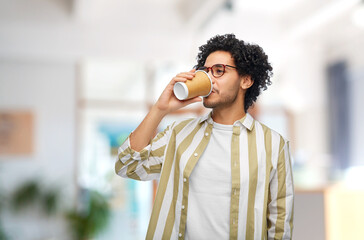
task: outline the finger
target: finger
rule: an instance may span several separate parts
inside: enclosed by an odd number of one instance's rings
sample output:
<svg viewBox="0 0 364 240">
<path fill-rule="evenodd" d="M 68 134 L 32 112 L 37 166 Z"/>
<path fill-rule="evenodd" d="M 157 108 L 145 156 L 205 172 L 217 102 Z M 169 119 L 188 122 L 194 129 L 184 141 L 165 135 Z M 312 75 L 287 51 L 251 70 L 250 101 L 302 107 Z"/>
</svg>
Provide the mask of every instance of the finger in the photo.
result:
<svg viewBox="0 0 364 240">
<path fill-rule="evenodd" d="M 184 77 L 174 77 L 173 79 L 173 83 L 178 82 L 186 82 L 188 79 Z"/>
<path fill-rule="evenodd" d="M 182 77 L 174 77 L 174 79 L 173 77 L 169 83 L 169 85 L 173 85 L 177 82 L 185 82 L 189 79 Z"/>
<path fill-rule="evenodd" d="M 193 69 L 188 72 L 195 73 L 196 69 Z"/>
<path fill-rule="evenodd" d="M 201 102 L 202 100 L 202 98 L 200 97 L 194 97 L 196 98 L 189 99 L 184 101 L 185 104 L 187 105 L 197 102 Z"/>
<path fill-rule="evenodd" d="M 179 73 L 181 74 L 176 75 L 176 77 L 184 77 L 190 79 L 192 79 L 195 75 L 195 73 L 185 72 L 183 73 Z"/>
</svg>

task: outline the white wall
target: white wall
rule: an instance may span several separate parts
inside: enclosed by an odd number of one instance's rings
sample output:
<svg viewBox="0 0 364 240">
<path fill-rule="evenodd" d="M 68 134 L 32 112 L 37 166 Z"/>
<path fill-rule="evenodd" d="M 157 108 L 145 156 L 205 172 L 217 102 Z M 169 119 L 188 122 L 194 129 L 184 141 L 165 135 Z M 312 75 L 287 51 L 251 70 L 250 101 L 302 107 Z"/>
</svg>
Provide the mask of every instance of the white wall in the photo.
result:
<svg viewBox="0 0 364 240">
<path fill-rule="evenodd" d="M 364 132 L 364 114 L 363 110 L 364 96 L 364 65 L 363 67 L 352 72 L 351 79 L 351 85 L 350 89 L 352 98 L 351 99 L 351 104 L 350 108 L 351 112 L 351 139 L 352 143 L 351 150 L 351 164 L 355 166 L 364 166 L 364 149 L 362 144 Z"/>
<path fill-rule="evenodd" d="M 54 186 L 60 186 L 64 207 L 70 207 L 74 205 L 76 189 L 75 178 L 75 73 L 75 65 L 70 62 L 30 61 L 0 60 L 0 110 L 31 110 L 34 115 L 34 152 L 31 156 L 9 157 L 0 157 L 0 187 L 6 193 L 10 193 L 18 186 L 33 178 L 40 179 L 46 188 Z M 43 218 L 38 209 L 27 211 L 17 214 L 7 212 L 2 220 L 7 233 L 14 234 L 14 239 L 43 239 L 55 236 L 63 236 L 67 239 L 66 231 L 61 216 L 57 218 Z"/>
</svg>

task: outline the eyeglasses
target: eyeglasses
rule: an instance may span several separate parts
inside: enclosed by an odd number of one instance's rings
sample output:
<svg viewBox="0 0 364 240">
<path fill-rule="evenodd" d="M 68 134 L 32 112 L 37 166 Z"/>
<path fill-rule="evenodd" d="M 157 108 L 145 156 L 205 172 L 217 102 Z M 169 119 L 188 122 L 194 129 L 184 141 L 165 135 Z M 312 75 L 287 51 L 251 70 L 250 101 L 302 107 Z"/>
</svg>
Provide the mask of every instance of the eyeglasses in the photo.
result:
<svg viewBox="0 0 364 240">
<path fill-rule="evenodd" d="M 236 67 L 230 65 L 220 64 L 216 64 L 210 67 L 207 67 L 203 66 L 198 68 L 197 70 L 202 70 L 206 72 L 210 72 L 208 71 L 211 70 L 212 75 L 217 78 L 223 76 L 223 75 L 225 72 L 226 67 L 235 68 L 236 70 Z"/>
</svg>

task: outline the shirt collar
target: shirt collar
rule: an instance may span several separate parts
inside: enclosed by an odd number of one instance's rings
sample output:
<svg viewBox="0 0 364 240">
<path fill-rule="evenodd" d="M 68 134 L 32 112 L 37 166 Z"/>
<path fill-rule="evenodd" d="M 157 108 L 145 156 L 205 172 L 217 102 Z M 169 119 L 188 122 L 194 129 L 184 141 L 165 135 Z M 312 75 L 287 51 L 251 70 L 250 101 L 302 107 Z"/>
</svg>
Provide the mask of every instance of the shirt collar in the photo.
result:
<svg viewBox="0 0 364 240">
<path fill-rule="evenodd" d="M 234 125 L 240 125 L 245 127 L 250 131 L 253 129 L 254 125 L 254 121 L 255 121 L 253 117 L 248 113 L 246 113 L 246 115 L 242 118 L 239 120 L 235 121 Z M 210 113 L 204 115 L 201 117 L 199 122 L 201 123 L 205 121 L 212 124 L 213 121 L 211 115 L 212 115 L 212 111 L 208 112 Z"/>
<path fill-rule="evenodd" d="M 208 119 L 212 119 L 211 118 L 212 111 L 210 111 L 210 112 L 206 114 L 201 117 L 199 123 L 201 123 L 208 120 Z"/>
</svg>

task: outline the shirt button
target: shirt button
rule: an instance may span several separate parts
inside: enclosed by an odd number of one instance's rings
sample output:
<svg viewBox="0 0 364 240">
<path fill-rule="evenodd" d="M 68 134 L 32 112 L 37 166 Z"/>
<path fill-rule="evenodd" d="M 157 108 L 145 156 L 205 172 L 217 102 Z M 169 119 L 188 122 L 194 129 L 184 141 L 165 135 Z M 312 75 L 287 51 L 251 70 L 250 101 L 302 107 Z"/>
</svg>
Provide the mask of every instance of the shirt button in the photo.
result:
<svg viewBox="0 0 364 240">
<path fill-rule="evenodd" d="M 182 237 L 182 233 L 179 233 L 179 237 Z"/>
<path fill-rule="evenodd" d="M 188 180 L 185 178 L 182 180 L 185 182 Z"/>
<path fill-rule="evenodd" d="M 186 206 L 182 205 L 182 209 L 185 209 L 185 207 Z"/>
<path fill-rule="evenodd" d="M 205 135 L 206 136 L 208 136 L 210 134 L 206 132 Z"/>
<path fill-rule="evenodd" d="M 198 153 L 194 153 L 194 156 L 197 157 L 198 155 Z"/>
</svg>

